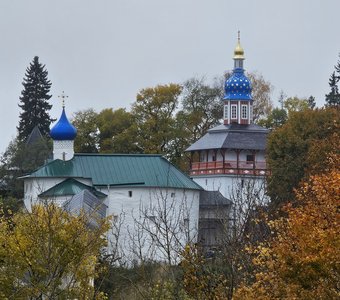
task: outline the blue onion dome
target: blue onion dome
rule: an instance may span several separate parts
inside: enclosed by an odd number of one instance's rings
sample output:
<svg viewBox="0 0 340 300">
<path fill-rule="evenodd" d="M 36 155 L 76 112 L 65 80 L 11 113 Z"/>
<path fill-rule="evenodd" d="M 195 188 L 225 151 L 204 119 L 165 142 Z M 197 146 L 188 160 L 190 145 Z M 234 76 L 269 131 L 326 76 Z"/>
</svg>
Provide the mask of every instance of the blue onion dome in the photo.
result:
<svg viewBox="0 0 340 300">
<path fill-rule="evenodd" d="M 244 73 L 244 70 L 240 68 L 234 68 L 232 76 L 228 79 L 226 80 L 225 85 L 225 94 L 224 99 L 227 100 L 252 100 L 251 91 L 251 83 Z"/>
<path fill-rule="evenodd" d="M 65 109 L 63 106 L 63 110 L 60 118 L 50 131 L 50 135 L 53 140 L 74 140 L 77 134 L 77 129 L 71 124 L 67 118 L 65 111 Z"/>
</svg>

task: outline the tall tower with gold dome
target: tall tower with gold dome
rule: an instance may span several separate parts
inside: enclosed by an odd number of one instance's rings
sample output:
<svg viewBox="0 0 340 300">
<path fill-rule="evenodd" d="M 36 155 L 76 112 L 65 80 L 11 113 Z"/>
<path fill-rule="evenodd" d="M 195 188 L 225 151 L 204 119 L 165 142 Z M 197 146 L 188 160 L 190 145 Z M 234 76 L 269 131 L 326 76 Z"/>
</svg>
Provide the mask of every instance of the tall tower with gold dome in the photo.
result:
<svg viewBox="0 0 340 300">
<path fill-rule="evenodd" d="M 243 66 L 244 58 L 244 51 L 240 42 L 240 37 L 238 34 L 238 39 L 233 58 L 234 62 L 234 67 L 231 75 L 225 82 L 225 91 L 223 99 L 223 124 L 211 129 L 201 138 L 185 150 L 190 153 L 190 176 L 205 189 L 209 191 L 220 191 L 223 196 L 230 199 L 230 193 L 236 180 L 241 179 L 241 180 L 248 179 L 254 180 L 260 184 L 268 172 L 265 159 L 266 138 L 269 131 L 266 129 L 253 123 L 253 100 L 251 92 L 252 89 L 250 81 L 245 74 Z"/>
<path fill-rule="evenodd" d="M 232 74 L 230 78 L 226 80 L 225 84 L 224 109 L 224 124 L 251 124 L 253 116 L 253 100 L 251 94 L 251 82 L 247 77 L 244 72 L 243 66 L 244 56 L 244 51 L 240 43 L 240 34 L 238 40 L 236 47 L 234 51 L 234 68 Z"/>
</svg>

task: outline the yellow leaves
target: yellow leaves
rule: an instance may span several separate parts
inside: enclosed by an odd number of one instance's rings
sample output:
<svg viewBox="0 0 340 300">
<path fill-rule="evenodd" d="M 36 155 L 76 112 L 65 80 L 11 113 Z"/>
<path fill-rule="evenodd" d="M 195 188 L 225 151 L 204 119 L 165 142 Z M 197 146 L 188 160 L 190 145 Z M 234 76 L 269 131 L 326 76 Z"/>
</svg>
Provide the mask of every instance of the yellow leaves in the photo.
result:
<svg viewBox="0 0 340 300">
<path fill-rule="evenodd" d="M 0 219 L 0 243 L 7 251 L 0 252 L 2 260 L 2 272 L 6 273 L 6 281 L 0 281 L 0 289 L 9 297 L 14 293 L 20 293 L 15 297 L 35 297 L 42 293 L 47 294 L 66 281 L 71 280 L 72 284 L 62 292 L 66 298 L 73 298 L 77 295 L 89 295 L 94 291 L 89 279 L 96 277 L 95 267 L 100 250 L 105 244 L 104 233 L 107 231 L 109 220 L 100 221 L 98 227 L 91 229 L 87 227 L 88 218 L 82 211 L 78 216 L 74 216 L 53 204 L 32 206 L 32 213 L 20 212 L 14 215 L 10 222 L 4 218 Z"/>
<path fill-rule="evenodd" d="M 252 250 L 255 256 L 253 260 L 254 265 L 258 266 L 259 270 L 256 274 L 256 282 L 249 286 L 243 286 L 238 289 L 236 299 L 250 299 L 255 296 L 259 299 L 335 299 L 340 297 L 337 285 L 340 279 L 340 237 L 339 218 L 340 196 L 340 172 L 337 165 L 332 165 L 327 173 L 312 176 L 297 192 L 298 203 L 294 205 L 288 205 L 284 208 L 288 215 L 288 220 L 281 219 L 270 222 L 270 227 L 275 229 L 276 234 L 268 245 L 262 244 L 246 250 Z M 337 158 L 332 161 L 339 161 Z"/>
</svg>

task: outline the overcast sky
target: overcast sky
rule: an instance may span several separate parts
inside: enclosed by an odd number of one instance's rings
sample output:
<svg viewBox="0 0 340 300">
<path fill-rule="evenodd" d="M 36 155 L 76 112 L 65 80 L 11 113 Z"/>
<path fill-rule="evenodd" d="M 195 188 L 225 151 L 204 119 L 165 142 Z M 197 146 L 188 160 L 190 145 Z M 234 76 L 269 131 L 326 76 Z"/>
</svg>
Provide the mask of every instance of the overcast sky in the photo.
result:
<svg viewBox="0 0 340 300">
<path fill-rule="evenodd" d="M 67 114 L 71 117 L 73 112 L 92 107 L 98 111 L 107 108 L 130 107 L 140 89 L 170 82 L 179 83 L 194 76 L 205 76 L 209 79 L 233 68 L 232 54 L 237 41 L 237 31 L 241 30 L 241 42 L 246 55 L 245 68 L 249 71 L 258 71 L 275 86 L 274 101 L 282 89 L 289 96 L 307 97 L 311 95 L 315 96 L 320 107 L 324 104 L 324 94 L 328 92 L 328 80 L 340 53 L 340 37 L 339 22 L 340 0 L 245 0 L 241 1 L 215 0 L 56 0 L 0 0 L 0 98 L 1 102 L 0 119 L 1 130 L 0 153 L 4 151 L 11 139 L 15 137 L 19 118 L 18 104 L 25 70 L 36 54 L 46 66 L 52 85 L 51 91 L 53 108 L 50 113 L 55 118 L 60 117 L 61 103 L 57 96 L 64 90 L 69 97 L 66 104 Z"/>
</svg>

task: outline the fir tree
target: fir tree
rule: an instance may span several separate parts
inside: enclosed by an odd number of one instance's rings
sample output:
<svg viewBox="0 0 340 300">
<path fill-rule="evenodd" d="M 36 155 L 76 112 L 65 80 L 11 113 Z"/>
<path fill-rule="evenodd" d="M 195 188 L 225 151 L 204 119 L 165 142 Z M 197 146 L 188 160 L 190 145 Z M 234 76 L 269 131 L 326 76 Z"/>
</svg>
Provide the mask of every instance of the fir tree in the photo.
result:
<svg viewBox="0 0 340 300">
<path fill-rule="evenodd" d="M 338 84 L 339 78 L 334 71 L 331 75 L 330 79 L 329 80 L 329 85 L 331 89 L 330 93 L 326 94 L 326 99 L 325 97 L 326 105 L 327 106 L 339 106 L 340 104 L 340 96 L 338 88 Z"/>
<path fill-rule="evenodd" d="M 19 132 L 19 140 L 24 141 L 28 138 L 34 127 L 38 126 L 43 136 L 48 136 L 50 123 L 54 121 L 50 116 L 48 112 L 53 106 L 47 102 L 51 97 L 50 93 L 51 83 L 48 79 L 48 73 L 44 66 L 39 61 L 39 57 L 36 55 L 26 70 L 25 78 L 23 80 L 23 84 L 24 88 L 21 93 L 20 102 L 19 106 L 22 110 L 20 117 L 19 125 L 17 128 Z"/>
<path fill-rule="evenodd" d="M 308 106 L 310 109 L 314 109 L 316 105 L 315 97 L 311 96 L 307 99 L 308 105 Z"/>
<path fill-rule="evenodd" d="M 340 78 L 340 59 L 339 59 L 336 66 L 335 65 L 335 69 L 337 73 L 337 79 L 339 82 Z M 340 58 L 340 53 L 339 56 Z"/>
</svg>

